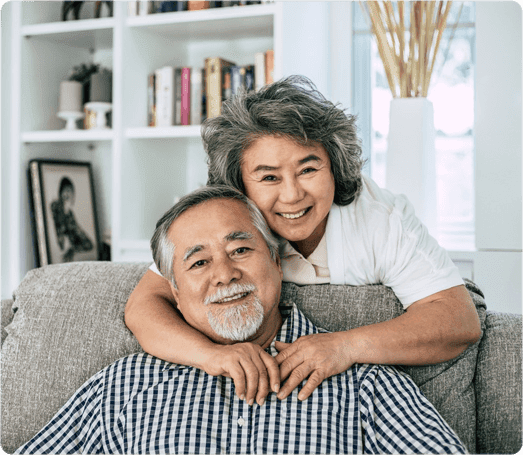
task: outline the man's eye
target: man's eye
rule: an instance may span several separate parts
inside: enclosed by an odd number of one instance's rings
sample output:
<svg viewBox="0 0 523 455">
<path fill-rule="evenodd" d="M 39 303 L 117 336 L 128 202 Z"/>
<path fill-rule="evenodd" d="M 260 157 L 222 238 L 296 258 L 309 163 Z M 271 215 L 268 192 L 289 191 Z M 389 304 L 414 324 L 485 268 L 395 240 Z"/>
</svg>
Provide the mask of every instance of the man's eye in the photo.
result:
<svg viewBox="0 0 523 455">
<path fill-rule="evenodd" d="M 251 250 L 250 248 L 246 247 L 239 247 L 241 248 L 237 248 L 234 252 L 234 254 L 241 255 L 246 253 Z"/>
<path fill-rule="evenodd" d="M 197 261 L 193 264 L 192 264 L 190 268 L 198 268 L 203 266 L 208 261 L 204 260 L 200 260 L 198 261 Z"/>
</svg>

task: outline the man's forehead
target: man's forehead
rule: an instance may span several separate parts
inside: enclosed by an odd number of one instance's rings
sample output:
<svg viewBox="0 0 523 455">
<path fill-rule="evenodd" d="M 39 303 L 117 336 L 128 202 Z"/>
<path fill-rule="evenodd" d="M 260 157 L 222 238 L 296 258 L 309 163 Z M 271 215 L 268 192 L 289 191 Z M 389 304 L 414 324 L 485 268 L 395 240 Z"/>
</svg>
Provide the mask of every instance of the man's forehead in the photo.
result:
<svg viewBox="0 0 523 455">
<path fill-rule="evenodd" d="M 228 199 L 213 199 L 190 208 L 183 213 L 174 221 L 169 230 L 169 235 L 175 246 L 175 251 L 183 250 L 184 254 L 190 248 L 202 249 L 217 241 L 224 244 L 237 240 L 248 239 L 254 239 L 259 233 L 257 229 L 253 224 L 248 208 L 240 201 Z"/>
</svg>

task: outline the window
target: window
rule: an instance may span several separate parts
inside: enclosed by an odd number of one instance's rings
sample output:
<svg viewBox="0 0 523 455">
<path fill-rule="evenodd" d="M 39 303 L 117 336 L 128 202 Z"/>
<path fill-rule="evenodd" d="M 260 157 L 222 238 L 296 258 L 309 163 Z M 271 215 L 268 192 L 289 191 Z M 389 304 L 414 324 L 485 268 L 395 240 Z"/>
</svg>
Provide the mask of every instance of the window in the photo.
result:
<svg viewBox="0 0 523 455">
<path fill-rule="evenodd" d="M 456 2 L 452 6 L 438 54 L 427 98 L 433 103 L 436 135 L 437 219 L 440 244 L 450 250 L 474 250 L 474 244 L 474 63 L 475 49 L 474 2 Z M 353 112 L 357 114 L 364 152 L 368 161 L 365 171 L 380 187 L 385 187 L 385 165 L 389 124 L 389 106 L 392 98 L 375 40 L 370 31 L 369 21 L 364 15 L 358 2 L 353 2 Z"/>
</svg>

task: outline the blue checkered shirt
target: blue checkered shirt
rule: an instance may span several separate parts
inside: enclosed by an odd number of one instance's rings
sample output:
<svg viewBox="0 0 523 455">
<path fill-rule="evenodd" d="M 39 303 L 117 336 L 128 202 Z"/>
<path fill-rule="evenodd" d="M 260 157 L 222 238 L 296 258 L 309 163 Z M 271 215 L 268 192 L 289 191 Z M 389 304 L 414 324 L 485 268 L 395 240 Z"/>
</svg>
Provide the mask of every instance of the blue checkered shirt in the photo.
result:
<svg viewBox="0 0 523 455">
<path fill-rule="evenodd" d="M 166 362 L 147 354 L 134 354 L 117 361 L 88 380 L 41 431 L 30 441 L 18 449 L 17 453 L 96 453 L 131 454 L 176 453 L 278 454 L 400 453 L 467 453 L 462 443 L 408 376 L 392 367 L 372 365 L 357 365 L 324 381 L 306 401 L 298 401 L 296 389 L 286 400 L 280 400 L 271 392 L 263 405 L 250 406 L 236 397 L 234 383 L 230 378 L 211 376 L 198 369 Z M 304 335 L 321 332 L 294 306 L 281 306 L 284 322 L 275 339 L 289 343 Z M 273 356 L 277 354 L 273 341 L 268 350 Z"/>
</svg>

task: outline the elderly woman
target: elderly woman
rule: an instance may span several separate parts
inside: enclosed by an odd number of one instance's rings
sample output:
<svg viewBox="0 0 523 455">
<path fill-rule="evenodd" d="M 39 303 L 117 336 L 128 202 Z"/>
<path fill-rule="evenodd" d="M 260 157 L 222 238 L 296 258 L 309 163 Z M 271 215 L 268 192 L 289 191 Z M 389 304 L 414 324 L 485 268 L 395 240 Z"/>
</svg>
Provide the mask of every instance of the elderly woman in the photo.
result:
<svg viewBox="0 0 523 455">
<path fill-rule="evenodd" d="M 356 363 L 424 365 L 453 359 L 480 337 L 480 325 L 475 309 L 456 267 L 418 219 L 406 198 L 381 189 L 370 179 L 362 175 L 361 149 L 356 134 L 355 119 L 324 98 L 307 79 L 295 76 L 273 83 L 257 92 L 241 93 L 224 104 L 222 115 L 204 122 L 202 136 L 209 163 L 209 184 L 226 184 L 241 190 L 259 207 L 270 227 L 282 240 L 281 258 L 284 280 L 300 284 L 324 283 L 358 285 L 381 283 L 392 288 L 406 310 L 402 316 L 389 321 L 342 332 L 302 337 L 291 345 L 279 344 L 276 359 L 263 352 L 253 356 L 246 343 L 220 347 L 190 328 L 177 313 L 168 283 L 153 267 L 146 273 L 129 298 L 126 309 L 126 322 L 146 351 L 165 360 L 200 368 L 212 375 L 225 375 L 233 378 L 239 395 L 252 404 L 255 398 L 259 403 L 272 389 L 282 399 L 308 377 L 298 397 L 305 400 L 323 379 L 346 370 Z"/>
</svg>

